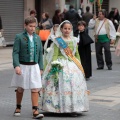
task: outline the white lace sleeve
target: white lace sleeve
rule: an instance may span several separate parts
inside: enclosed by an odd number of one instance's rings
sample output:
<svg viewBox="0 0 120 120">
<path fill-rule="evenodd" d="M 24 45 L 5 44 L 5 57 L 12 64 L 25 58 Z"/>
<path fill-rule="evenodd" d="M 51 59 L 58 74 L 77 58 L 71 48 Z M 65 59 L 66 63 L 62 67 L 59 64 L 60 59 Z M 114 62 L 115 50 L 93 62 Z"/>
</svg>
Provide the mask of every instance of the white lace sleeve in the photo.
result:
<svg viewBox="0 0 120 120">
<path fill-rule="evenodd" d="M 88 26 L 88 28 L 89 28 L 93 29 L 95 26 L 96 21 L 94 19 L 90 19 Z"/>
</svg>

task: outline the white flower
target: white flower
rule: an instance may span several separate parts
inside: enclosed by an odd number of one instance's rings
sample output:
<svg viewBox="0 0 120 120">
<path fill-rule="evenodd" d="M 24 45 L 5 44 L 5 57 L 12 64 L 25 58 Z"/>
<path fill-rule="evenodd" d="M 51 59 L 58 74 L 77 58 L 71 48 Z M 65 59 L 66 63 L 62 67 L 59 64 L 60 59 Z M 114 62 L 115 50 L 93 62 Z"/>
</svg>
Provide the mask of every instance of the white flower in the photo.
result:
<svg viewBox="0 0 120 120">
<path fill-rule="evenodd" d="M 2 33 L 0 31 L 0 37 L 2 37 Z"/>
<path fill-rule="evenodd" d="M 49 53 L 52 49 L 50 47 L 46 49 L 46 52 Z"/>
<path fill-rule="evenodd" d="M 53 65 L 60 65 L 58 66 L 63 67 L 62 63 L 57 60 L 55 61 L 54 61 L 50 64 Z"/>
<path fill-rule="evenodd" d="M 118 24 L 118 22 L 115 18 L 114 22 L 117 24 Z"/>
<path fill-rule="evenodd" d="M 116 36 L 120 36 L 120 32 L 116 32 Z"/>
</svg>

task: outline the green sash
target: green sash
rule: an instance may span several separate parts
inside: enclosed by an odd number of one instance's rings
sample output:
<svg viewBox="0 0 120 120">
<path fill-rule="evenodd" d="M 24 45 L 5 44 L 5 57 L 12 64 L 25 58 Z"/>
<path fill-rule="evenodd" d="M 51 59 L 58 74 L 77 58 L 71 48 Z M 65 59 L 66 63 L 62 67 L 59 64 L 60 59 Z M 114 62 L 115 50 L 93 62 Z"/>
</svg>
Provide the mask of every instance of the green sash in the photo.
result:
<svg viewBox="0 0 120 120">
<path fill-rule="evenodd" d="M 105 35 L 98 35 L 98 42 L 104 43 L 105 42 L 109 42 L 110 40 L 107 35 L 108 34 L 103 34 Z"/>
</svg>

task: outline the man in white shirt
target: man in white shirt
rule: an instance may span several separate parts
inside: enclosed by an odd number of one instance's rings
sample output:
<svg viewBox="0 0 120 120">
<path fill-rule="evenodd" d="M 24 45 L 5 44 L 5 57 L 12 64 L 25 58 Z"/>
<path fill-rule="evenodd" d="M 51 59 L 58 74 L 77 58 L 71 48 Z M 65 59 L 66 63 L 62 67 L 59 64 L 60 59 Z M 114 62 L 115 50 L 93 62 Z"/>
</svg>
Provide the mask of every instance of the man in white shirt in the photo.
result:
<svg viewBox="0 0 120 120">
<path fill-rule="evenodd" d="M 106 15 L 105 12 L 106 11 L 100 10 L 98 14 L 98 18 L 95 17 L 97 16 L 92 17 L 94 18 L 90 20 L 89 24 L 89 28 L 94 28 L 95 32 L 95 41 L 96 55 L 97 63 L 98 67 L 97 70 L 100 70 L 104 68 L 104 63 L 102 50 L 104 47 L 105 61 L 108 68 L 108 70 L 112 70 L 112 62 L 110 48 L 110 44 L 114 43 L 114 41 L 116 38 L 116 31 L 112 22 L 113 21 L 108 20 L 105 16 Z"/>
</svg>

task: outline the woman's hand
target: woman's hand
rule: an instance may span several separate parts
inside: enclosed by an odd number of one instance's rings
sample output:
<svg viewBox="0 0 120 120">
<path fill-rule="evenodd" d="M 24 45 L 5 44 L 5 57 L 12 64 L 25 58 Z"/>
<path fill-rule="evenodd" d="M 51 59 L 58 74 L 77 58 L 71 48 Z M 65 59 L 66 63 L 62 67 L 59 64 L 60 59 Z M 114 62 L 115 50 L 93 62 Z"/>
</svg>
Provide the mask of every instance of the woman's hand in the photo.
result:
<svg viewBox="0 0 120 120">
<path fill-rule="evenodd" d="M 16 68 L 15 66 L 15 70 L 16 74 L 21 75 L 21 69 L 18 65 Z"/>
<path fill-rule="evenodd" d="M 42 25 L 43 29 L 46 29 L 46 27 L 43 23 Z"/>
<path fill-rule="evenodd" d="M 114 44 L 115 42 L 115 40 L 111 40 L 110 43 L 110 44 Z"/>
<path fill-rule="evenodd" d="M 40 74 L 42 75 L 43 74 L 43 70 L 40 70 Z"/>
<path fill-rule="evenodd" d="M 41 23 L 37 24 L 40 26 L 41 26 Z"/>
<path fill-rule="evenodd" d="M 93 17 L 94 21 L 97 17 L 95 14 Z"/>
</svg>

